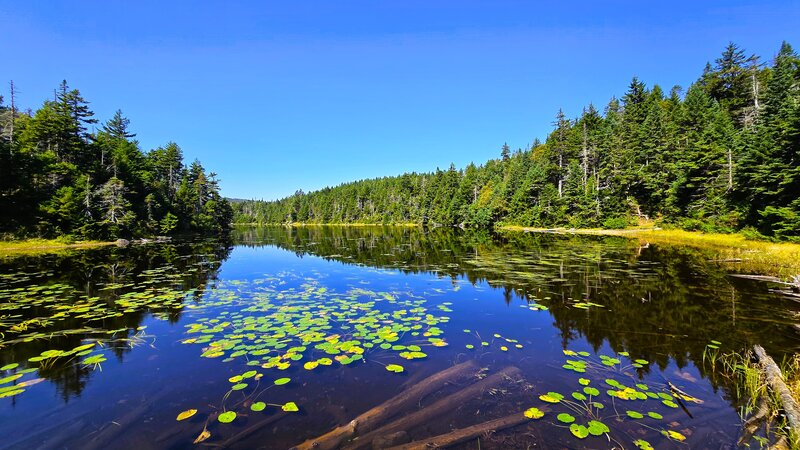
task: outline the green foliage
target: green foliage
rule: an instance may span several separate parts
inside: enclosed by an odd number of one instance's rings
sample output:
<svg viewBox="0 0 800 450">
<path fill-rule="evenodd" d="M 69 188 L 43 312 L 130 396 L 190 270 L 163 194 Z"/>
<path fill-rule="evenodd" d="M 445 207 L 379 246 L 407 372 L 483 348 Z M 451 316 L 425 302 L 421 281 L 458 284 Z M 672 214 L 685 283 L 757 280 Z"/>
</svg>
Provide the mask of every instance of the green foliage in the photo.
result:
<svg viewBox="0 0 800 450">
<path fill-rule="evenodd" d="M 686 90 L 685 98 L 676 85 L 667 96 L 659 86 L 648 87 L 635 77 L 620 100 L 612 98 L 602 113 L 590 104 L 576 120 L 559 111 L 553 123 L 554 129 L 543 143 L 536 139 L 530 148 L 513 151 L 504 143 L 499 158 L 458 170 L 452 166 L 447 170 L 357 181 L 309 193 L 297 191 L 295 195 L 273 202 L 247 201 L 234 203 L 235 223 L 397 223 L 488 228 L 498 224 L 544 227 L 557 226 L 623 228 L 641 219 L 705 232 L 729 232 L 744 228 L 770 238 L 789 240 L 800 238 L 800 123 L 800 60 L 788 44 L 784 43 L 771 68 L 764 68 L 757 56 L 749 56 L 734 44 L 729 44 L 713 66 L 709 64 L 700 79 Z"/>
<path fill-rule="evenodd" d="M 621 229 L 626 228 L 629 224 L 629 219 L 625 217 L 613 217 L 607 219 L 602 222 L 602 227 L 606 229 Z"/>
<path fill-rule="evenodd" d="M 47 101 L 34 114 L 3 106 L 0 96 L 0 208 L 5 212 L 0 219 L 0 233 L 19 236 L 37 235 L 47 237 L 69 234 L 82 238 L 107 239 L 183 231 L 225 232 L 232 218 L 232 210 L 228 202 L 220 196 L 215 173 L 207 174 L 197 160 L 188 170 L 184 165 L 181 149 L 175 143 L 144 153 L 128 129 L 129 120 L 119 111 L 95 133 L 87 130 L 98 121 L 79 91 L 70 88 L 62 81 L 54 100 Z"/>
</svg>

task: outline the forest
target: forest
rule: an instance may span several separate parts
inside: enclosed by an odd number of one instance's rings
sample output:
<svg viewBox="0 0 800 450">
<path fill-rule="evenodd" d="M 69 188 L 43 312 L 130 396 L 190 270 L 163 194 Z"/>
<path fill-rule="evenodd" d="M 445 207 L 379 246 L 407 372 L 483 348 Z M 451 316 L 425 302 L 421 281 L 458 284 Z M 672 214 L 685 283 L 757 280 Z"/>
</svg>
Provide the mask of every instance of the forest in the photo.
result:
<svg viewBox="0 0 800 450">
<path fill-rule="evenodd" d="M 559 109 L 550 133 L 543 142 L 537 139 L 527 148 L 514 150 L 503 144 L 499 158 L 458 170 L 452 163 L 449 169 L 356 181 L 308 193 L 298 190 L 294 195 L 275 201 L 234 201 L 234 223 L 405 223 L 482 228 L 504 225 L 620 228 L 644 221 L 691 230 L 726 232 L 740 231 L 750 236 L 786 240 L 800 240 L 800 58 L 786 41 L 768 62 L 731 42 L 687 89 L 676 86 L 666 91 L 656 84 L 650 87 L 634 76 L 622 98 L 613 97 L 602 110 L 589 103 L 577 118 L 569 118 Z"/>
<path fill-rule="evenodd" d="M 173 142 L 144 153 L 129 128 L 130 122 L 119 110 L 106 122 L 100 124 L 79 91 L 71 89 L 65 80 L 56 90 L 53 100 L 47 100 L 37 111 L 23 110 L 16 105 L 16 89 L 12 81 L 9 103 L 0 96 L 0 212 L 0 236 L 7 238 L 45 237 L 69 240 L 75 238 L 110 239 L 172 234 L 182 232 L 226 232 L 233 214 L 230 203 L 219 194 L 219 180 L 196 160 L 187 166 L 184 162 L 181 148 Z"/>
</svg>

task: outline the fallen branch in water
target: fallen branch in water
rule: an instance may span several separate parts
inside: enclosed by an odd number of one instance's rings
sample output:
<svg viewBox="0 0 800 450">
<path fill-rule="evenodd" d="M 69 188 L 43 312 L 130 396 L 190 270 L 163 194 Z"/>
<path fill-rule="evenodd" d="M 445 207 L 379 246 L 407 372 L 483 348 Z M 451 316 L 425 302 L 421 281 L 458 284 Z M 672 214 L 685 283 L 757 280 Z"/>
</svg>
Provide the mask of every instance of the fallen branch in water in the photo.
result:
<svg viewBox="0 0 800 450">
<path fill-rule="evenodd" d="M 765 351 L 760 345 L 755 345 L 754 350 L 763 368 L 767 382 L 772 390 L 777 393 L 781 402 L 783 410 L 787 418 L 792 438 L 795 441 L 800 439 L 800 409 L 790 391 L 785 383 L 780 369 L 771 357 Z"/>
<path fill-rule="evenodd" d="M 749 442 L 753 435 L 767 418 L 770 411 L 769 407 L 765 398 L 760 398 L 758 408 L 754 414 L 744 422 L 742 428 L 743 432 L 737 443 L 738 445 L 742 446 Z"/>
<path fill-rule="evenodd" d="M 411 406 L 417 403 L 424 397 L 440 389 L 450 382 L 463 377 L 473 375 L 477 369 L 476 362 L 470 360 L 437 373 L 421 381 L 394 397 L 360 415 L 347 424 L 338 427 L 322 436 L 308 440 L 294 447 L 295 450 L 328 450 L 337 448 L 342 442 L 352 437 L 358 432 L 366 433 L 372 430 L 384 422 Z"/>
<path fill-rule="evenodd" d="M 466 387 L 461 390 L 441 399 L 434 403 L 371 432 L 359 437 L 343 448 L 357 450 L 370 446 L 376 437 L 383 436 L 399 431 L 405 431 L 425 423 L 435 420 L 443 414 L 456 410 L 459 406 L 481 394 L 485 390 L 501 383 L 510 377 L 520 375 L 520 370 L 515 367 L 507 367 L 501 371 L 473 384 Z"/>
<path fill-rule="evenodd" d="M 289 414 L 282 412 L 277 413 L 277 414 L 261 420 L 236 434 L 230 437 L 217 446 L 224 448 L 228 447 L 238 442 L 260 430 L 287 416 Z"/>
<path fill-rule="evenodd" d="M 477 437 L 493 432 L 499 431 L 516 426 L 528 421 L 523 412 L 517 413 L 501 418 L 474 425 L 434 437 L 390 448 L 389 450 L 424 450 L 432 448 L 445 448 L 469 441 Z"/>
</svg>

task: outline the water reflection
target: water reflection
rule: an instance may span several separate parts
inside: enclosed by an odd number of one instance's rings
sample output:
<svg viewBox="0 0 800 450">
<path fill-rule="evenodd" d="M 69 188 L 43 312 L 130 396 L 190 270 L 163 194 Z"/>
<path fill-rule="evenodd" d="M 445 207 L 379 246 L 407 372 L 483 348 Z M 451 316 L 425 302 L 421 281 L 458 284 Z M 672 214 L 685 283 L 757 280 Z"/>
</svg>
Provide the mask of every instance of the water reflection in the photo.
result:
<svg viewBox="0 0 800 450">
<path fill-rule="evenodd" d="M 767 283 L 732 277 L 709 252 L 687 247 L 644 245 L 626 238 L 512 233 L 501 235 L 445 229 L 374 227 L 274 227 L 270 228 L 240 228 L 235 233 L 236 240 L 246 246 L 276 245 L 302 256 L 308 254 L 352 264 L 396 269 L 409 273 L 431 272 L 457 280 L 462 277 L 474 284 L 484 283 L 502 290 L 507 304 L 515 298 L 547 306 L 566 349 L 575 340 L 587 340 L 596 350 L 606 343 L 616 352 L 627 351 L 634 357 L 652 361 L 662 370 L 673 359 L 681 368 L 691 362 L 702 369 L 706 345 L 712 340 L 724 341 L 729 348 L 747 348 L 758 342 L 779 357 L 800 349 L 800 340 L 793 325 L 799 309 L 797 303 L 770 293 Z M 588 301 L 602 306 L 583 307 Z"/>
<path fill-rule="evenodd" d="M 178 322 L 185 301 L 196 302 L 201 299 L 207 286 L 216 282 L 221 264 L 228 258 L 232 247 L 229 243 L 209 240 L 195 243 L 136 245 L 125 248 L 106 248 L 27 257 L 23 256 L 0 261 L 0 366 L 22 362 L 38 369 L 38 376 L 52 382 L 64 401 L 79 395 L 95 372 L 91 365 L 79 364 L 76 356 L 72 355 L 35 361 L 43 352 L 55 350 L 67 351 L 79 346 L 88 339 L 97 340 L 121 363 L 127 353 L 146 335 L 140 327 L 146 317 L 157 317 L 170 323 Z"/>
<path fill-rule="evenodd" d="M 407 367 L 408 384 L 468 359 L 491 373 L 513 365 L 525 381 L 466 402 L 416 431 L 418 439 L 542 404 L 538 396 L 552 390 L 567 394 L 579 388 L 578 374 L 564 370 L 565 349 L 585 351 L 585 359 L 604 369 L 598 356 L 627 352 L 623 365 L 613 367 L 613 376 L 654 386 L 674 382 L 707 402 L 689 406 L 699 420 L 693 421 L 679 409 L 669 409 L 654 400 L 667 425 L 676 423 L 694 433 L 691 444 L 700 447 L 713 440 L 716 449 L 734 442 L 738 427 L 734 386 L 709 374 L 703 358 L 710 340 L 721 340 L 728 351 L 760 343 L 778 358 L 799 348 L 792 326 L 798 305 L 769 292 L 766 283 L 731 277 L 709 254 L 689 248 L 640 245 L 627 239 L 514 234 L 500 235 L 443 229 L 347 227 L 237 228 L 235 252 L 229 243 L 206 241 L 96 250 L 0 261 L 0 365 L 22 363 L 0 377 L 29 366 L 55 385 L 63 402 L 35 389 L 0 403 L 0 434 L 14 435 L 4 444 L 16 448 L 53 447 L 188 448 L 207 423 L 214 437 L 207 444 L 221 445 L 234 438 L 234 446 L 285 448 L 321 434 L 396 395 L 404 375 L 388 374 L 383 364 L 399 362 Z M 202 358 L 211 340 L 234 339 L 224 326 L 192 345 L 192 324 L 265 320 L 264 301 L 279 309 L 287 295 L 302 296 L 312 284 L 322 306 L 368 289 L 402 299 L 424 300 L 431 310 L 450 317 L 440 328 L 449 346 L 424 348 L 429 358 L 407 362 L 389 350 L 367 349 L 364 363 L 305 370 L 303 359 L 284 372 L 263 363 L 271 358 L 259 348 L 250 356 Z M 230 377 L 256 368 L 269 381 L 284 375 L 293 382 L 269 392 L 266 402 L 298 402 L 302 414 L 252 413 L 245 404 L 234 424 L 220 424 L 215 418 L 231 389 Z M 543 447 L 576 448 L 552 417 L 500 437 L 493 448 L 515 448 L 535 442 Z M 101 341 L 110 360 L 103 374 L 74 356 L 29 362 L 52 348 L 67 351 L 93 341 Z M 617 436 L 633 436 L 643 428 L 613 418 L 611 406 L 604 413 Z M 261 345 L 251 339 L 278 339 L 263 330 L 234 344 Z M 201 411 L 189 421 L 175 422 L 176 413 L 192 407 Z M 599 389 L 607 375 L 599 371 L 586 374 Z M 63 429 L 55 439 L 41 424 L 52 423 Z M 637 367 L 629 363 L 637 358 L 650 362 Z M 722 387 L 724 400 L 710 391 Z M 660 430 L 646 428 L 655 440 Z M 227 349 L 228 353 L 253 349 Z"/>
</svg>

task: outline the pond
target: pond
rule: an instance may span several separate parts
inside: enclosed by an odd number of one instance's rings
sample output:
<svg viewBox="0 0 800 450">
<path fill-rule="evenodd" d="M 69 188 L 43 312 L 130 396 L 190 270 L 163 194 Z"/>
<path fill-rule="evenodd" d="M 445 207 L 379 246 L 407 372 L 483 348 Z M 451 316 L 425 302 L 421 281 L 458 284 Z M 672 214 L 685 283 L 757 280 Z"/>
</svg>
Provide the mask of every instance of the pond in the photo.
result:
<svg viewBox="0 0 800 450">
<path fill-rule="evenodd" d="M 230 241 L 188 240 L 0 260 L 0 448 L 194 448 L 198 446 L 241 448 L 323 448 L 332 441 L 316 440 L 340 425 L 346 434 L 342 448 L 381 448 L 463 431 L 467 437 L 453 448 L 734 448 L 743 429 L 736 386 L 717 373 L 717 356 L 760 344 L 778 360 L 799 350 L 800 336 L 793 326 L 800 304 L 771 292 L 769 283 L 732 276 L 735 269 L 694 248 L 644 245 L 622 238 L 462 232 L 458 230 L 378 227 L 237 228 Z M 468 436 L 472 426 L 488 423 L 496 433 Z M 353 420 L 372 408 L 374 415 Z"/>
</svg>

